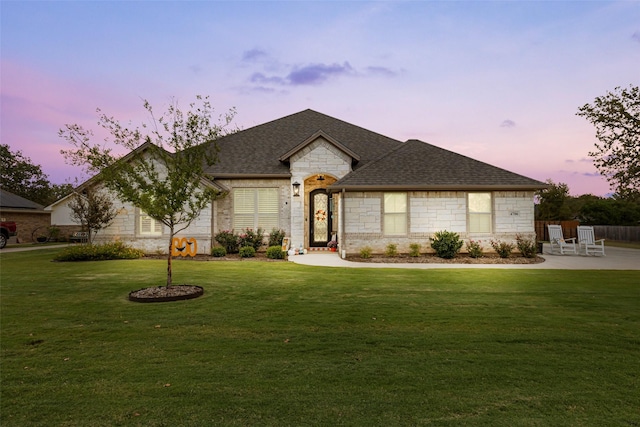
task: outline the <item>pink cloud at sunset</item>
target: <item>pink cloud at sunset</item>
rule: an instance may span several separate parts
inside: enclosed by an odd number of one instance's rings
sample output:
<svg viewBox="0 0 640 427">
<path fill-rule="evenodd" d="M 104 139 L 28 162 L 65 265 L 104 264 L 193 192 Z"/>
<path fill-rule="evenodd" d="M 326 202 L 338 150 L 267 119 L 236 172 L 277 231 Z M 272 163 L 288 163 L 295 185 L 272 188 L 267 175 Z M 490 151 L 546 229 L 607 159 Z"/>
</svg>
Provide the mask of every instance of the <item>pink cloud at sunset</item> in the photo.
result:
<svg viewBox="0 0 640 427">
<path fill-rule="evenodd" d="M 592 125 L 575 115 L 579 107 L 616 87 L 639 83 L 640 43 L 640 2 L 109 2 L 3 2 L 1 18 L 1 142 L 31 158 L 56 183 L 82 177 L 80 169 L 67 166 L 58 151 L 69 147 L 56 134 L 66 123 L 77 123 L 96 130 L 96 108 L 125 122 L 140 123 L 148 119 L 141 105 L 144 97 L 160 112 L 173 97 L 185 105 L 197 95 L 209 95 L 218 114 L 236 107 L 236 126 L 247 128 L 309 108 L 399 140 L 418 139 L 536 179 L 567 183 L 572 194 L 610 194 L 610 188 L 588 157 L 596 142 Z"/>
</svg>

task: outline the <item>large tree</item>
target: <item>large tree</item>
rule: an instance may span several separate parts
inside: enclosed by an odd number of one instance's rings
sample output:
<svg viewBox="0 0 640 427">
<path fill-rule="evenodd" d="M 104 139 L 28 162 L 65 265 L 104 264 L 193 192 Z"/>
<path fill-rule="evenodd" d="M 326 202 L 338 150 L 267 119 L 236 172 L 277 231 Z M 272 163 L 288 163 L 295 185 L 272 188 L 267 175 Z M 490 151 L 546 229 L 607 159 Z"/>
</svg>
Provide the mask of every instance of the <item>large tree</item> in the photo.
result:
<svg viewBox="0 0 640 427">
<path fill-rule="evenodd" d="M 595 126 L 597 139 L 596 150 L 588 154 L 594 158 L 594 164 L 601 174 L 605 176 L 616 193 L 623 198 L 637 198 L 640 194 L 640 91 L 638 87 L 632 85 L 628 88 L 616 87 L 613 92 L 609 92 L 605 95 L 596 98 L 592 104 L 586 104 L 579 108 L 577 115 L 584 117 Z"/>
<path fill-rule="evenodd" d="M 156 117 L 149 102 L 144 101 L 144 107 L 150 118 L 149 122 L 134 128 L 125 127 L 119 121 L 100 112 L 98 124 L 112 136 L 101 143 L 92 142 L 93 133 L 78 125 L 66 125 L 58 134 L 75 147 L 61 152 L 68 162 L 75 165 L 84 165 L 88 172 L 97 174 L 95 179 L 117 195 L 120 200 L 131 203 L 154 219 L 163 223 L 169 229 L 167 271 L 167 287 L 172 285 L 172 243 L 175 235 L 189 226 L 200 214 L 202 210 L 221 194 L 205 176 L 205 169 L 217 162 L 217 147 L 214 142 L 225 133 L 236 112 L 232 109 L 216 122 L 212 119 L 213 109 L 208 99 L 198 96 L 196 102 L 190 104 L 190 109 L 184 113 L 174 100 L 163 115 Z M 131 151 L 124 158 L 113 153 L 117 145 Z"/>
<path fill-rule="evenodd" d="M 571 210 L 567 202 L 570 198 L 568 185 L 564 183 L 554 183 L 550 178 L 545 182 L 549 185 L 547 188 L 537 191 L 536 195 L 538 202 L 536 213 L 536 219 L 541 220 L 568 220 L 571 216 Z"/>
<path fill-rule="evenodd" d="M 52 184 L 49 180 L 48 176 L 44 173 L 39 165 L 34 164 L 30 158 L 24 155 L 20 150 L 12 151 L 8 144 L 0 144 L 0 181 L 0 185 L 3 189 L 37 203 L 45 206 L 70 193 L 73 189 L 72 184 Z"/>
</svg>

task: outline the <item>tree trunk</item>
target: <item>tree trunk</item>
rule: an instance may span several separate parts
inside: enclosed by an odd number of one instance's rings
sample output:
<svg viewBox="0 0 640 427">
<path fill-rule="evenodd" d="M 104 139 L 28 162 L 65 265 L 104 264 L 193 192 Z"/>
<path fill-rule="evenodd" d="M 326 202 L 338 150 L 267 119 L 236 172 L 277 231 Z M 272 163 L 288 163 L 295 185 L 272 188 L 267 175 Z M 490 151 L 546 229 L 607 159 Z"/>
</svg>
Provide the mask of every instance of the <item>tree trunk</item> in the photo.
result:
<svg viewBox="0 0 640 427">
<path fill-rule="evenodd" d="M 168 257 L 167 276 L 167 285 L 165 286 L 170 287 L 172 284 L 172 250 L 173 240 L 174 234 L 172 229 L 170 234 L 169 249 Z"/>
</svg>

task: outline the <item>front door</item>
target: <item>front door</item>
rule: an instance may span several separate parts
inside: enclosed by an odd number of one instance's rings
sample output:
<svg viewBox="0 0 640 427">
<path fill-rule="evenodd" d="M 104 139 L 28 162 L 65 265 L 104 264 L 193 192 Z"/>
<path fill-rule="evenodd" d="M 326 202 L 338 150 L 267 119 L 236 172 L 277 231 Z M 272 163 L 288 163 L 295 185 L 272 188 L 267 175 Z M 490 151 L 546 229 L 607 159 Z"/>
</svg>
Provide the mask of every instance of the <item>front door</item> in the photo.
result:
<svg viewBox="0 0 640 427">
<path fill-rule="evenodd" d="M 331 217 L 329 197 L 325 189 L 319 189 L 311 192 L 310 195 L 310 222 L 309 220 L 310 227 L 309 234 L 311 247 L 326 247 L 331 237 L 332 228 L 331 227 L 332 224 Z"/>
</svg>

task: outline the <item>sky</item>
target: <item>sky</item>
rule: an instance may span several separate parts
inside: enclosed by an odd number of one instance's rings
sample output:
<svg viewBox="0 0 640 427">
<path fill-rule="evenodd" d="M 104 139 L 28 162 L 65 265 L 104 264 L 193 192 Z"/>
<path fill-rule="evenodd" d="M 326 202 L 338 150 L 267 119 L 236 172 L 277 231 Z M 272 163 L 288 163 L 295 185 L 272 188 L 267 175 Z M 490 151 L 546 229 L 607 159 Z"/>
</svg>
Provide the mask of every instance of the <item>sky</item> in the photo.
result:
<svg viewBox="0 0 640 427">
<path fill-rule="evenodd" d="M 236 108 L 235 125 L 244 129 L 310 108 L 401 141 L 417 139 L 535 179 L 566 183 L 572 195 L 610 195 L 610 186 L 594 166 L 588 152 L 595 150 L 595 129 L 585 118 L 576 116 L 579 107 L 616 88 L 640 84 L 640 1 L 605 2 L 591 1 L 473 1 L 320 1 L 4 1 L 0 1 L 0 139 L 38 164 L 54 184 L 87 178 L 78 167 L 67 165 L 59 150 L 71 148 L 57 133 L 67 123 L 97 129 L 97 108 L 125 122 L 142 123 L 149 120 L 141 106 L 147 99 L 158 112 L 175 100 L 184 108 L 199 95 L 209 96 L 218 115 Z"/>
</svg>

